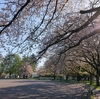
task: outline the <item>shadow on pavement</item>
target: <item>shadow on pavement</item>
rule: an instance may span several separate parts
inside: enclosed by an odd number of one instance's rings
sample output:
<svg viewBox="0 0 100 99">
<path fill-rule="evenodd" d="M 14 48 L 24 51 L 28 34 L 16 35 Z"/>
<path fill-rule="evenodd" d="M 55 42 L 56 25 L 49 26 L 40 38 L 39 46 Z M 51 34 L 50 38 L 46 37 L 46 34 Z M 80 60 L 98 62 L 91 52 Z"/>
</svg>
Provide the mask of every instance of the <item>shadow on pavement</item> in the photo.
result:
<svg viewBox="0 0 100 99">
<path fill-rule="evenodd" d="M 16 86 L 11 87 L 3 88 L 0 89 L 0 99 L 81 99 L 80 95 L 83 94 L 79 92 L 81 91 L 77 92 L 76 91 L 80 90 L 77 88 L 74 90 L 70 89 L 70 87 L 68 87 L 69 89 L 64 88 L 66 87 L 62 87 L 58 84 L 57 86 L 56 83 L 40 82 L 41 83 L 37 82 L 33 82 L 32 80 L 32 84 L 28 84 L 24 85 Z M 28 82 L 27 80 L 26 82 Z M 31 82 L 30 80 L 29 82 Z M 21 84 L 21 81 L 20 82 Z"/>
</svg>

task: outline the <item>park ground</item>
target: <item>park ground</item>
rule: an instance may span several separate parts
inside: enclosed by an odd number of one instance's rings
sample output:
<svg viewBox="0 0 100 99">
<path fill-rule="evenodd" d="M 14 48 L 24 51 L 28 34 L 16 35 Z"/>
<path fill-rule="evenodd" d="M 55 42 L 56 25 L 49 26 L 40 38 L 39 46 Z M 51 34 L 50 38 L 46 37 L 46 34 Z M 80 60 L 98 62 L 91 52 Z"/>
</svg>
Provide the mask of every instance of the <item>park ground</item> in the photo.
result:
<svg viewBox="0 0 100 99">
<path fill-rule="evenodd" d="M 83 97 L 85 93 L 86 93 L 84 88 L 83 85 L 84 84 L 71 84 L 63 82 L 46 81 L 45 81 L 26 79 L 19 79 L 13 80 L 5 79 L 1 79 L 0 82 L 0 99 L 84 99 L 81 97 Z"/>
</svg>

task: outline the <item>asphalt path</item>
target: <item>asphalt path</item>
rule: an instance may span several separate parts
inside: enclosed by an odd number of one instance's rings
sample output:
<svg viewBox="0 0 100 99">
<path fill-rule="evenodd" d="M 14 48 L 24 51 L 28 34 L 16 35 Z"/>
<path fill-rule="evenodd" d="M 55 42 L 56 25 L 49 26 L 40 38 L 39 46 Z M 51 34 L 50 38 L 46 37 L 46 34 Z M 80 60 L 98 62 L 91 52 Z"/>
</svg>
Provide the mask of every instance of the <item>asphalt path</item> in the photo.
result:
<svg viewBox="0 0 100 99">
<path fill-rule="evenodd" d="M 81 99 L 81 98 L 84 93 L 84 89 L 82 85 L 80 84 L 71 84 L 60 82 L 48 81 L 32 80 L 26 79 L 12 80 L 6 79 L 2 80 L 1 78 L 0 83 L 0 99 Z"/>
</svg>

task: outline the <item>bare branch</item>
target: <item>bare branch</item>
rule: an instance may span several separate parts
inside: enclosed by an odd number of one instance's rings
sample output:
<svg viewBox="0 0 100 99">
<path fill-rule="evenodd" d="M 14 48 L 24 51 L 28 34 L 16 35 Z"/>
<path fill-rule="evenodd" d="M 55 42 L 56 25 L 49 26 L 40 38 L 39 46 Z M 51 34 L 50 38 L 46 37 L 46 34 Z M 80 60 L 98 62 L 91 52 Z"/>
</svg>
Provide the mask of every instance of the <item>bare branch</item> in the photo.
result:
<svg viewBox="0 0 100 99">
<path fill-rule="evenodd" d="M 46 48 L 45 48 L 41 51 L 39 53 L 40 55 L 43 51 L 44 54 L 48 49 L 50 46 L 51 48 L 51 46 L 56 44 L 62 41 L 63 40 L 68 39 L 73 33 L 77 33 L 88 26 L 88 25 L 100 15 L 100 12 L 99 14 L 100 10 L 99 12 L 98 10 L 90 19 L 81 26 L 78 28 L 74 30 L 66 32 L 63 34 L 59 36 L 61 37 L 57 37 L 59 38 L 54 42 L 46 46 Z M 90 37 L 96 34 L 93 32 L 89 34 L 84 36 L 84 37 L 80 39 L 78 43 L 73 46 L 72 46 L 69 48 L 67 49 L 70 49 L 74 47 L 79 45 L 82 41 L 88 38 L 89 38 L 90 35 Z M 67 37 L 63 38 L 66 34 L 67 34 L 70 33 Z"/>
<path fill-rule="evenodd" d="M 87 10 L 81 10 L 80 13 L 83 14 L 89 13 L 100 10 L 100 7 L 96 7 L 98 8 L 94 8 Z"/>
<path fill-rule="evenodd" d="M 3 31 L 12 24 L 12 23 L 17 17 L 20 13 L 30 2 L 30 0 L 27 0 L 27 1 L 18 11 L 14 16 L 11 21 L 7 24 L 5 26 L 1 31 L 0 29 L 0 33 L 1 35 Z"/>
<path fill-rule="evenodd" d="M 80 43 L 84 40 L 89 38 L 92 37 L 92 36 L 97 34 L 100 33 L 100 28 L 99 27 L 96 29 L 92 32 L 91 32 L 80 39 L 75 45 L 67 47 L 67 48 L 60 53 L 60 54 L 64 53 L 70 49 L 71 49 L 79 45 L 80 45 Z"/>
</svg>

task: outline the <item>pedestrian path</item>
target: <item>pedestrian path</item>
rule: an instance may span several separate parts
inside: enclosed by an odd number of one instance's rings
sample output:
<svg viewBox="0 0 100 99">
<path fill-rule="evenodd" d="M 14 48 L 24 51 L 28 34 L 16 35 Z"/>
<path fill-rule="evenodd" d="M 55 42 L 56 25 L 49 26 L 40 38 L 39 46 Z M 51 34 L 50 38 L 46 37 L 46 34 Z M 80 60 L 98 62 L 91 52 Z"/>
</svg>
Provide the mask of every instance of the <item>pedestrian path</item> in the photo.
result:
<svg viewBox="0 0 100 99">
<path fill-rule="evenodd" d="M 1 79 L 0 82 L 0 99 L 88 99 L 86 98 L 81 98 L 85 96 L 86 89 L 85 91 L 84 88 L 83 84 L 71 84 L 63 82 L 46 81 L 39 80 L 23 79 L 17 79 L 15 80 L 11 79 L 5 80 Z"/>
<path fill-rule="evenodd" d="M 92 88 L 92 91 L 94 95 L 94 99 L 100 99 L 100 90 L 96 89 L 97 88 Z"/>
</svg>

